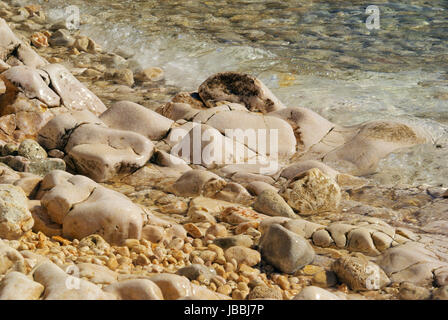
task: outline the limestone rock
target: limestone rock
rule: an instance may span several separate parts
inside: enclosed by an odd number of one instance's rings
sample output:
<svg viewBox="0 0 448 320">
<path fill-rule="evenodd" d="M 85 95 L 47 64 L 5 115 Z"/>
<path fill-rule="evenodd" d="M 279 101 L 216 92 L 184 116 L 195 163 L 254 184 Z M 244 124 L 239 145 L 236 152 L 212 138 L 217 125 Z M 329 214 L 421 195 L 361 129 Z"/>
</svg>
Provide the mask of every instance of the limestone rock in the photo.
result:
<svg viewBox="0 0 448 320">
<path fill-rule="evenodd" d="M 0 238 L 9 239 L 16 239 L 32 228 L 34 222 L 31 214 L 28 208 L 27 198 L 23 190 L 17 186 L 6 184 L 0 184 Z"/>
<path fill-rule="evenodd" d="M 292 208 L 298 211 L 302 215 L 310 215 L 337 210 L 338 207 L 341 200 L 341 192 L 340 188 L 334 180 L 323 174 L 319 169 L 315 168 L 303 173 L 290 180 L 287 187 L 281 192 L 281 194 Z"/>
<path fill-rule="evenodd" d="M 60 29 L 54 32 L 53 32 L 49 40 L 50 45 L 53 46 L 60 46 L 69 47 L 73 46 L 75 42 L 75 38 L 71 36 L 69 31 L 65 29 Z"/>
<path fill-rule="evenodd" d="M 219 73 L 211 76 L 199 87 L 199 94 L 202 100 L 209 107 L 213 107 L 215 102 L 225 101 L 244 104 L 249 111 L 257 111 L 265 113 L 285 108 L 283 104 L 279 101 L 261 81 L 249 75 L 232 72 L 227 72 L 223 73 Z"/>
<path fill-rule="evenodd" d="M 420 287 L 408 282 L 404 282 L 400 284 L 399 293 L 399 298 L 402 300 L 428 300 L 431 296 L 431 292 L 427 289 L 423 287 Z"/>
<path fill-rule="evenodd" d="M 291 274 L 313 261 L 315 254 L 313 249 L 309 243 L 302 237 L 292 232 L 277 224 L 273 224 L 263 234 L 260 240 L 260 251 L 264 259 L 282 272 Z"/>
</svg>

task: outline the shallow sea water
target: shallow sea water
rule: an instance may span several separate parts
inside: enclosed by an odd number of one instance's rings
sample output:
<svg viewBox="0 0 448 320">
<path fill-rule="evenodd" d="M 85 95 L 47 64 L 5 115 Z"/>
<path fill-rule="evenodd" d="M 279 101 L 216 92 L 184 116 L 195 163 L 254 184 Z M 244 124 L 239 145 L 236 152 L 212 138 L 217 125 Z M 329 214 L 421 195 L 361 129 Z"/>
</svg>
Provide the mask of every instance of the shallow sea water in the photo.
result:
<svg viewBox="0 0 448 320">
<path fill-rule="evenodd" d="M 432 143 L 393 154 L 382 161 L 377 173 L 371 176 L 381 184 L 405 183 L 417 185 L 423 184 L 448 186 L 448 1 L 443 0 L 359 1 L 330 1 L 306 0 L 272 1 L 250 0 L 183 1 L 169 0 L 159 1 L 101 0 L 97 1 L 77 0 L 53 0 L 46 2 L 40 1 L 54 21 L 65 18 L 67 6 L 76 5 L 81 13 L 81 33 L 90 36 L 104 47 L 119 53 L 133 54 L 131 65 L 135 68 L 155 66 L 162 67 L 166 75 L 166 83 L 182 90 L 196 90 L 200 83 L 213 73 L 232 70 L 250 73 L 260 78 L 287 106 L 306 106 L 339 125 L 351 125 L 370 120 L 391 119 L 419 125 L 425 128 L 432 136 Z M 377 5 L 380 11 L 380 30 L 369 30 L 366 25 L 366 6 Z"/>
</svg>

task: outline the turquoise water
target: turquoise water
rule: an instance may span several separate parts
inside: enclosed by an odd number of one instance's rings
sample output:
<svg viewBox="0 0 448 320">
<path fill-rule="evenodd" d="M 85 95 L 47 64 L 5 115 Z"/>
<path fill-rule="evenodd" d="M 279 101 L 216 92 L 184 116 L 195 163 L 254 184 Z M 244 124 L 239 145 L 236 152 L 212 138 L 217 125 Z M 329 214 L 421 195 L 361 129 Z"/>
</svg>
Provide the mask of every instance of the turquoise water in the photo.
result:
<svg viewBox="0 0 448 320">
<path fill-rule="evenodd" d="M 373 119 L 393 119 L 421 125 L 433 135 L 433 143 L 392 155 L 381 163 L 379 173 L 373 176 L 380 183 L 395 183 L 399 182 L 415 184 L 448 185 L 448 0 L 425 1 L 421 0 L 391 1 L 267 1 L 245 0 L 191 1 L 91 1 L 83 0 L 65 1 L 55 0 L 41 3 L 49 12 L 48 16 L 55 21 L 64 17 L 66 6 L 78 5 L 81 15 L 81 32 L 93 38 L 107 49 L 132 55 L 129 62 L 132 68 L 155 66 L 162 67 L 166 75 L 166 83 L 182 90 L 195 90 L 202 81 L 215 72 L 232 70 L 250 73 L 259 77 L 286 105 L 309 107 L 334 122 L 344 125 L 349 125 Z M 367 5 L 377 5 L 379 9 L 380 30 L 369 30 L 365 23 L 369 15 L 365 12 Z"/>
</svg>

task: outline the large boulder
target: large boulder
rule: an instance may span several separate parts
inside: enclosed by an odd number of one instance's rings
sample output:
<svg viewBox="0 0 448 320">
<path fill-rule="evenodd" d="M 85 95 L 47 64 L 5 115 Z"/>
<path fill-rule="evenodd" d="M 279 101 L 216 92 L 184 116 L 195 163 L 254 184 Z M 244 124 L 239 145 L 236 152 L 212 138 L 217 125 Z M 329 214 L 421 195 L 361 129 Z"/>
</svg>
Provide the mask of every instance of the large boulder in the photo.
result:
<svg viewBox="0 0 448 320">
<path fill-rule="evenodd" d="M 0 238 L 9 239 L 17 239 L 32 228 L 34 222 L 31 214 L 28 208 L 28 200 L 23 190 L 19 187 L 8 184 L 0 184 Z"/>
<path fill-rule="evenodd" d="M 265 113 L 274 111 L 285 108 L 285 107 L 260 80 L 250 75 L 232 72 L 226 72 L 213 75 L 201 84 L 198 91 L 201 98 L 207 107 L 214 107 L 216 102 L 225 101 L 244 104 L 249 111 L 256 111 Z"/>
<path fill-rule="evenodd" d="M 111 128 L 123 130 L 127 130 L 136 132 L 146 137 L 151 140 L 159 140 L 166 136 L 173 123 L 173 121 L 153 111 L 135 103 L 127 101 L 121 101 L 111 105 L 106 111 L 101 114 L 100 119 Z"/>
<path fill-rule="evenodd" d="M 141 208 L 133 203 L 124 195 L 115 191 L 105 188 L 86 177 L 77 175 L 74 176 L 66 172 L 55 170 L 44 178 L 38 196 L 41 201 L 42 206 L 46 211 L 52 222 L 62 225 L 63 236 L 70 239 L 81 239 L 92 234 L 98 234 L 111 244 L 122 244 L 127 238 L 140 239 L 143 222 L 143 212 Z"/>
</svg>

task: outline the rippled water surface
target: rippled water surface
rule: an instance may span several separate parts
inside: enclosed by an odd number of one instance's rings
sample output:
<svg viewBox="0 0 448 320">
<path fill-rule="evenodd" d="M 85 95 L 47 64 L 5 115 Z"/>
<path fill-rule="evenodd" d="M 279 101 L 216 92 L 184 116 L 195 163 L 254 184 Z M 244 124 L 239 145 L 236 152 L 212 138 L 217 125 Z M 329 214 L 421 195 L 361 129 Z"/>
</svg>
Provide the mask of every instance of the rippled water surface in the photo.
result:
<svg viewBox="0 0 448 320">
<path fill-rule="evenodd" d="M 379 172 L 375 177 L 381 183 L 402 183 L 441 185 L 448 186 L 448 0 L 362 1 L 313 1 L 309 0 L 271 1 L 249 0 L 187 1 L 143 1 L 107 0 L 93 1 L 81 0 L 67 1 L 51 0 L 40 3 L 49 10 L 49 18 L 56 20 L 64 16 L 64 8 L 70 5 L 78 5 L 82 18 L 81 32 L 90 36 L 107 48 L 117 52 L 130 51 L 134 54 L 132 61 L 134 68 L 158 66 L 165 70 L 167 83 L 186 90 L 195 90 L 202 81 L 215 72 L 230 70 L 248 72 L 261 78 L 286 105 L 311 108 L 330 120 L 343 125 L 349 125 L 372 119 L 397 119 L 425 127 L 433 135 L 433 143 L 395 154 L 382 161 Z M 380 10 L 380 30 L 370 30 L 366 27 L 367 5 L 377 5 Z"/>
</svg>

